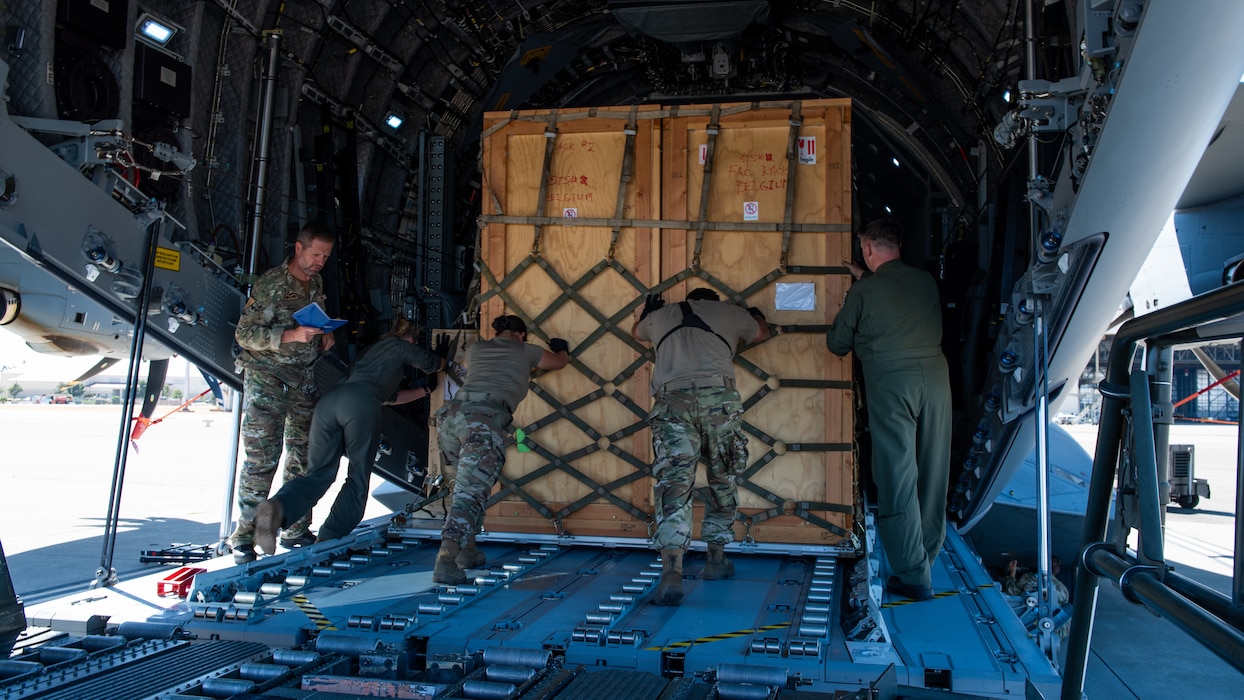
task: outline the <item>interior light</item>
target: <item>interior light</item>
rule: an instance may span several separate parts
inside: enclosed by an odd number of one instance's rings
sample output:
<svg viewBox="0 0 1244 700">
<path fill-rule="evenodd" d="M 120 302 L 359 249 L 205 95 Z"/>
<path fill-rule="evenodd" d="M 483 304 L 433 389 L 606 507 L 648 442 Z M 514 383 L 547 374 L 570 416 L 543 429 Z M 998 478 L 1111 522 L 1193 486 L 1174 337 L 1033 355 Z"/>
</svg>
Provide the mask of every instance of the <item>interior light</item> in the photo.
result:
<svg viewBox="0 0 1244 700">
<path fill-rule="evenodd" d="M 139 31 L 153 40 L 161 44 L 166 44 L 174 34 L 173 30 L 153 20 L 148 19 L 140 26 Z"/>
<path fill-rule="evenodd" d="M 165 50 L 169 43 L 183 28 L 176 24 L 167 20 L 159 18 L 148 13 L 143 13 L 138 19 L 136 25 L 136 38 L 149 45 Z"/>
<path fill-rule="evenodd" d="M 892 158 L 892 162 L 895 167 L 900 167 L 900 161 L 896 158 Z"/>
<path fill-rule="evenodd" d="M 890 214 L 892 214 L 892 210 L 891 207 L 887 205 L 887 206 L 884 207 L 886 212 Z"/>
<path fill-rule="evenodd" d="M 384 123 L 390 128 L 396 130 L 403 124 L 404 120 L 401 116 L 394 112 L 389 112 L 384 119 Z"/>
<path fill-rule="evenodd" d="M 1011 93 L 1009 89 L 1005 89 L 1002 95 L 1002 99 L 1009 104 L 1011 100 Z"/>
</svg>

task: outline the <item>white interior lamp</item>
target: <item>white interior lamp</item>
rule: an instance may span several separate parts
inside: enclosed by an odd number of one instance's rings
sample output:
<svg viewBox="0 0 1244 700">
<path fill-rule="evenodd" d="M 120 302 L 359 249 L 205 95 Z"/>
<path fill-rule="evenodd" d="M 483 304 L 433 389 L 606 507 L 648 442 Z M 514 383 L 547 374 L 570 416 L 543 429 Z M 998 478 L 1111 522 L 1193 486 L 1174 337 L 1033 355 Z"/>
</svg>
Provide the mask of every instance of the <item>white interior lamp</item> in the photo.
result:
<svg viewBox="0 0 1244 700">
<path fill-rule="evenodd" d="M 139 16 L 136 25 L 135 38 L 159 49 L 165 49 L 174 36 L 183 30 L 181 26 L 145 12 Z"/>
<path fill-rule="evenodd" d="M 405 120 L 401 115 L 394 111 L 389 111 L 384 118 L 384 122 L 386 126 L 395 131 L 398 130 Z"/>
</svg>

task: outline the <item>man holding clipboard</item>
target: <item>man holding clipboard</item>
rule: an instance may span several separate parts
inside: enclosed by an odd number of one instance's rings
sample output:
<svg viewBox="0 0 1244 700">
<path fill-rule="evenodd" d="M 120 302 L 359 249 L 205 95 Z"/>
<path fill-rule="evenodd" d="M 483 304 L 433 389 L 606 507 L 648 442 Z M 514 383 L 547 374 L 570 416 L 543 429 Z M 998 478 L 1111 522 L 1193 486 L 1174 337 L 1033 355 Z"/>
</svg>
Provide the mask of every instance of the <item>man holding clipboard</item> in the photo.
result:
<svg viewBox="0 0 1244 700">
<path fill-rule="evenodd" d="M 238 524 L 230 539 L 236 564 L 256 560 L 254 541 L 256 506 L 267 498 L 283 449 L 286 454 L 284 482 L 306 474 L 310 423 L 317 395 L 312 376 L 312 364 L 336 342 L 330 330 L 344 323 L 328 319 L 321 304 L 326 300 L 320 273 L 332 253 L 337 235 L 323 223 L 310 222 L 298 234 L 292 256 L 283 264 L 265 273 L 255 282 L 234 336 L 242 350 L 236 364 L 245 371 L 242 440 L 245 456 L 238 487 L 239 511 Z M 314 543 L 309 514 L 284 530 L 281 542 L 286 548 Z"/>
</svg>

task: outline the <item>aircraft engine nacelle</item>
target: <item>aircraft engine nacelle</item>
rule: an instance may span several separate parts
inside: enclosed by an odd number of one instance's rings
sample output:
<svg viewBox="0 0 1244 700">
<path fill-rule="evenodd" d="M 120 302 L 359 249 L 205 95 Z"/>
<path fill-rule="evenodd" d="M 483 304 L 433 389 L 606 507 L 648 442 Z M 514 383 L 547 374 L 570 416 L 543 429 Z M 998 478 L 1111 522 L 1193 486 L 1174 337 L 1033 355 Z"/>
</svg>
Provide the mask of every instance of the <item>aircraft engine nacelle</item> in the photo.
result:
<svg viewBox="0 0 1244 700">
<path fill-rule="evenodd" d="M 0 326 L 8 325 L 18 318 L 20 311 L 20 295 L 16 292 L 8 289 L 0 288 Z"/>
</svg>

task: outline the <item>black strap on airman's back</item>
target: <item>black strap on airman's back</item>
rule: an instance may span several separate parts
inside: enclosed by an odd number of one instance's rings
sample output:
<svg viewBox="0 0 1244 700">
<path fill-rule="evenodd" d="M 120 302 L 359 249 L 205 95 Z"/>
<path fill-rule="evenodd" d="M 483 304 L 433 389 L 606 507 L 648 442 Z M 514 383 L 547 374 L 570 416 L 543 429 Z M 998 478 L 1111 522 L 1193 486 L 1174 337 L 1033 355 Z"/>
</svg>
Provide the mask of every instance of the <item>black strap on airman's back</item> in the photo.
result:
<svg viewBox="0 0 1244 700">
<path fill-rule="evenodd" d="M 683 328 L 693 328 L 705 331 L 710 333 L 726 344 L 727 348 L 733 353 L 733 346 L 723 337 L 711 329 L 704 320 L 694 313 L 688 301 L 683 301 L 678 303 L 683 315 L 681 323 L 677 326 L 666 333 L 662 337 L 656 344 L 655 349 L 659 349 L 659 346 L 673 333 Z"/>
</svg>

